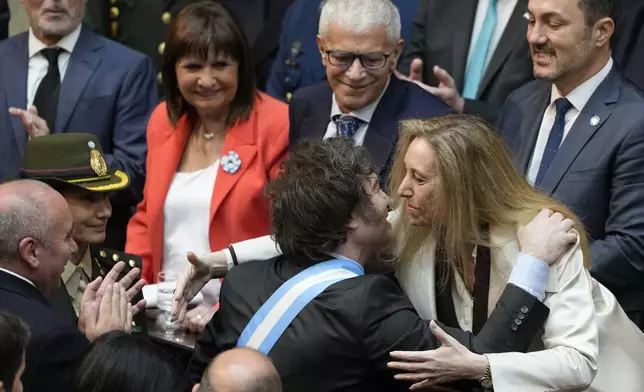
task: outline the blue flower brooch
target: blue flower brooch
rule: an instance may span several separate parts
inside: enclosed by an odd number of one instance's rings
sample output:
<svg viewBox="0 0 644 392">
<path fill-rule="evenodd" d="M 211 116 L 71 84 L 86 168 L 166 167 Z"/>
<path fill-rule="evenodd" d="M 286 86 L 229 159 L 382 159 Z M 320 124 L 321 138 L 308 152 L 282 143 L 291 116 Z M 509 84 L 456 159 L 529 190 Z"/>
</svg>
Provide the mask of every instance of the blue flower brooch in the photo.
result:
<svg viewBox="0 0 644 392">
<path fill-rule="evenodd" d="M 230 152 L 222 157 L 220 162 L 223 170 L 228 173 L 232 174 L 236 173 L 239 169 L 242 163 L 240 158 L 238 154 L 234 151 L 230 151 Z"/>
</svg>

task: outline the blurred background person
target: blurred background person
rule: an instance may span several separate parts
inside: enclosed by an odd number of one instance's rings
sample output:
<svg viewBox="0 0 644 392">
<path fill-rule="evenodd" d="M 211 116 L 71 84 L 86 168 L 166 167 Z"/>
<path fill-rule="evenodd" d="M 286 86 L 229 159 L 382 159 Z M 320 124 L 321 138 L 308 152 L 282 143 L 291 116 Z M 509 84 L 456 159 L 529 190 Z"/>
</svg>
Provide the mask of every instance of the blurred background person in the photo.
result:
<svg viewBox="0 0 644 392">
<path fill-rule="evenodd" d="M 193 387 L 192 392 L 282 392 L 282 385 L 280 376 L 269 358 L 252 349 L 244 348 L 236 348 L 222 353 L 215 357 L 204 373 L 200 383 Z"/>
<path fill-rule="evenodd" d="M 270 73 L 266 87 L 266 92 L 270 95 L 281 100 L 288 102 L 297 89 L 311 85 L 326 79 L 325 69 L 322 63 L 322 58 L 317 46 L 316 38 L 318 31 L 320 12 L 324 0 L 295 0 L 286 13 L 282 25 L 277 56 Z M 404 41 L 408 42 L 413 20 L 418 10 L 418 0 L 392 0 L 400 12 L 401 26 L 401 37 Z"/>
<path fill-rule="evenodd" d="M 81 133 L 64 133 L 43 136 L 29 140 L 27 144 L 23 164 L 20 170 L 21 178 L 35 180 L 47 183 L 64 197 L 70 208 L 74 222 L 73 230 L 71 235 L 78 248 L 66 265 L 62 275 L 62 284 L 49 299 L 53 307 L 75 324 L 80 311 L 81 298 L 87 285 L 99 276 L 104 276 L 120 261 L 124 262 L 120 277 L 130 273 L 140 275 L 142 264 L 140 256 L 126 254 L 100 246 L 105 241 L 107 224 L 112 214 L 112 207 L 108 196 L 110 192 L 125 189 L 130 183 L 129 176 L 122 171 L 109 168 L 105 161 L 101 145 L 96 135 Z M 141 314 L 135 318 L 137 328 L 142 328 L 145 320 L 143 311 L 145 306 L 140 293 L 133 298 L 134 312 Z M 132 290 L 138 293 L 146 282 L 138 280 Z"/>
<path fill-rule="evenodd" d="M 398 69 L 403 74 L 418 82 L 429 91 L 442 99 L 457 111 L 481 116 L 490 122 L 495 123 L 504 102 L 512 91 L 533 79 L 531 58 L 525 34 L 528 23 L 526 16 L 528 0 L 421 0 L 413 25 L 411 36 Z"/>
<path fill-rule="evenodd" d="M 0 41 L 4 40 L 4 39 L 8 38 L 9 34 L 9 23 L 11 15 L 9 6 L 7 0 L 0 0 Z"/>
<path fill-rule="evenodd" d="M 195 0 L 168 0 L 161 2 L 153 0 L 134 1 L 122 0 L 93 0 L 87 3 L 88 10 L 86 20 L 95 30 L 131 48 L 146 54 L 153 59 L 156 65 L 158 82 L 162 84 L 163 53 L 165 49 L 165 42 L 171 22 L 183 8 L 198 1 Z M 282 20 L 287 8 L 294 0 L 218 0 L 219 3 L 227 7 L 238 21 L 249 42 L 258 88 L 264 90 L 268 75 L 276 56 Z M 159 89 L 163 96 L 163 88 Z"/>
<path fill-rule="evenodd" d="M 30 30 L 0 42 L 0 111 L 0 181 L 17 178 L 28 139 L 56 133 L 86 132 L 95 134 L 103 147 L 107 165 L 130 176 L 131 186 L 110 195 L 114 213 L 108 224 L 105 247 L 124 250 L 127 223 L 132 214 L 132 208 L 141 200 L 145 175 L 145 163 L 146 149 L 145 128 L 151 112 L 157 103 L 157 88 L 151 59 L 122 45 L 98 35 L 82 24 L 86 0 L 23 0 L 22 4 L 30 23 Z"/>
<path fill-rule="evenodd" d="M 615 25 L 615 34 L 612 41 L 613 53 L 613 57 L 625 76 L 641 90 L 644 90 L 644 46 L 644 2 L 637 0 L 620 0 L 619 13 Z"/>
<path fill-rule="evenodd" d="M 145 337 L 140 335 L 132 335 L 119 331 L 114 331 L 101 336 L 91 344 L 76 367 L 69 392 L 184 392 L 188 388 L 184 373 L 176 361 L 158 346 L 154 344 Z"/>
<path fill-rule="evenodd" d="M 126 251 L 143 257 L 143 278 L 149 283 L 155 283 L 160 271 L 182 273 L 188 264 L 186 256 L 189 251 L 205 254 L 234 242 L 270 233 L 268 212 L 263 192 L 265 184 L 277 174 L 288 147 L 288 109 L 285 104 L 257 91 L 252 61 L 247 42 L 240 27 L 225 8 L 216 2 L 201 2 L 186 6 L 173 21 L 164 52 L 164 83 L 167 100 L 156 108 L 148 125 L 147 140 L 149 149 L 144 199 L 129 224 Z M 212 316 L 218 299 L 219 281 L 212 281 L 204 291 L 205 303 L 190 311 L 185 324 L 193 330 L 201 330 Z"/>
<path fill-rule="evenodd" d="M 8 312 L 0 311 L 0 354 L 0 388 L 0 392 L 23 392 L 23 387 L 21 378 L 26 366 L 26 349 L 29 338 L 29 330 L 27 325 L 17 317 Z"/>
</svg>

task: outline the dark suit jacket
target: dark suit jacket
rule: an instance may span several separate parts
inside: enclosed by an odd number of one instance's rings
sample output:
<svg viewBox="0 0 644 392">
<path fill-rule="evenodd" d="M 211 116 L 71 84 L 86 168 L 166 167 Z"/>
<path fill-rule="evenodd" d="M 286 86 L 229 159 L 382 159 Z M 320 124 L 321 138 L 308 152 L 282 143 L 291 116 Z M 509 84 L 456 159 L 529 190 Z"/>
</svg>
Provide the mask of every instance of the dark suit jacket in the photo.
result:
<svg viewBox="0 0 644 392">
<path fill-rule="evenodd" d="M 395 350 L 425 350 L 437 348 L 439 344 L 429 330 L 429 323 L 420 319 L 411 303 L 396 283 L 388 277 L 377 275 L 363 275 L 331 285 L 306 306 L 280 338 L 269 354 L 282 379 L 285 391 L 405 391 L 410 385 L 393 380 L 394 372 L 386 367 L 391 359 L 389 353 Z M 271 260 L 245 263 L 231 270 L 224 281 L 221 292 L 219 309 L 196 345 L 187 373 L 192 383 L 198 382 L 211 359 L 219 353 L 235 346 L 241 333 L 256 311 L 282 284 L 302 270 L 280 256 Z M 470 333 L 448 328 L 457 339 L 474 351 L 485 352 L 526 351 L 534 334 L 540 329 L 548 314 L 548 308 L 535 298 L 510 284 L 484 327 L 475 339 Z M 515 332 L 511 330 L 512 321 L 524 305 L 529 309 L 526 319 Z"/>
<path fill-rule="evenodd" d="M 399 122 L 406 119 L 427 119 L 451 113 L 453 110 L 441 100 L 414 84 L 392 76 L 390 82 L 375 111 L 366 134 L 363 145 L 370 153 L 375 166 L 381 170 L 381 178 L 384 182 L 389 170 L 389 162 L 397 139 Z M 326 132 L 330 119 L 333 93 L 328 83 L 325 81 L 300 89 L 294 94 L 289 106 L 290 129 L 289 133 L 291 149 L 301 138 L 322 138 Z"/>
<path fill-rule="evenodd" d="M 9 31 L 10 11 L 7 0 L 0 0 L 0 41 L 6 39 L 9 35 Z"/>
<path fill-rule="evenodd" d="M 612 291 L 626 311 L 644 311 L 644 210 L 644 94 L 624 78 L 615 66 L 587 103 L 567 135 L 542 182 L 543 190 L 568 206 L 583 222 L 591 238 L 592 275 Z M 527 173 L 544 111 L 550 100 L 552 84 L 545 81 L 534 81 L 514 92 L 504 107 L 500 117 L 499 127 L 505 140 L 515 156 L 520 172 Z M 600 119 L 600 123 L 593 127 L 589 122 L 594 115 Z"/>
<path fill-rule="evenodd" d="M 84 26 L 70 59 L 69 65 L 61 86 L 56 123 L 52 133 L 75 132 L 86 132 L 96 134 L 101 144 L 108 164 L 125 172 L 130 176 L 131 182 L 128 188 L 115 194 L 111 199 L 114 205 L 112 217 L 108 226 L 108 247 L 123 250 L 125 239 L 125 227 L 131 215 L 130 208 L 142 199 L 143 186 L 145 178 L 146 138 L 147 121 L 156 104 L 157 94 L 153 65 L 150 59 L 117 43 L 97 35 Z M 27 97 L 28 55 L 28 33 L 9 38 L 0 43 L 0 108 L 15 107 L 26 109 Z M 5 110 L 0 110 L 0 180 L 15 177 L 21 164 L 28 137 L 27 133 L 19 118 L 12 116 Z"/>
<path fill-rule="evenodd" d="M 68 392 L 70 385 L 73 369 L 82 356 L 85 349 L 89 346 L 89 342 L 76 326 L 61 318 L 53 311 L 45 298 L 38 289 L 26 282 L 3 271 L 0 271 L 0 310 L 7 311 L 21 318 L 30 327 L 31 335 L 26 352 L 26 369 L 22 377 L 25 392 Z"/>
<path fill-rule="evenodd" d="M 455 81 L 459 92 L 463 91 L 468 54 L 477 6 L 477 0 L 458 0 L 454 1 L 434 0 L 421 0 L 418 12 L 413 26 L 411 40 L 406 46 L 404 55 L 399 67 L 401 73 L 408 75 L 411 61 L 415 58 L 423 59 L 423 82 L 432 86 L 438 86 L 438 81 L 431 70 L 436 64 L 451 74 Z M 523 16 L 527 9 L 528 0 L 519 0 L 511 16 L 483 77 L 478 94 L 477 100 L 466 100 L 464 112 L 478 115 L 495 124 L 500 109 L 512 91 L 533 79 L 533 67 L 528 43 L 526 38 L 528 22 Z"/>
<path fill-rule="evenodd" d="M 613 57 L 616 61 L 627 78 L 644 91 L 644 3 L 640 0 L 622 0 L 620 14 L 617 19 L 616 23 L 615 32 L 612 43 L 613 49 Z"/>
</svg>

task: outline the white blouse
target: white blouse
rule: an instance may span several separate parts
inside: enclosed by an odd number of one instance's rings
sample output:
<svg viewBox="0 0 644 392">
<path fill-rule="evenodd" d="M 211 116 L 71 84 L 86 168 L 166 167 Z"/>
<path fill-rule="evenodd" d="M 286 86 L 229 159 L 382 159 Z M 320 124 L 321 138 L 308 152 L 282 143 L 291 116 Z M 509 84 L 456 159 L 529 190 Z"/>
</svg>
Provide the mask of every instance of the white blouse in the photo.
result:
<svg viewBox="0 0 644 392">
<path fill-rule="evenodd" d="M 189 251 L 199 255 L 211 252 L 209 237 L 211 200 L 219 166 L 219 159 L 210 166 L 203 169 L 191 172 L 176 172 L 167 193 L 164 206 L 164 230 L 163 261 L 162 270 L 180 275 L 184 272 L 188 264 L 186 256 Z M 202 291 L 206 304 L 211 306 L 217 303 L 219 294 L 220 280 L 211 280 Z"/>
</svg>

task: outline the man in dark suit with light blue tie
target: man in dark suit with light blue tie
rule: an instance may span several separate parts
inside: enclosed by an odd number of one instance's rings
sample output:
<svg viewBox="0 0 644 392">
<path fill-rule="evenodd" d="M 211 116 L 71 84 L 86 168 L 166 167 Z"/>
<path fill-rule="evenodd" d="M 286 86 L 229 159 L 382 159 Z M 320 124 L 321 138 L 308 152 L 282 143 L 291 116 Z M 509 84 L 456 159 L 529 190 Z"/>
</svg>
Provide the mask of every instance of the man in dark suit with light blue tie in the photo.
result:
<svg viewBox="0 0 644 392">
<path fill-rule="evenodd" d="M 510 96 L 501 113 L 499 127 L 510 148 L 514 153 L 519 167 L 531 183 L 569 206 L 582 220 L 591 239 L 591 274 L 612 291 L 625 311 L 640 328 L 644 327 L 644 197 L 644 94 L 624 77 L 611 58 L 611 42 L 619 0 L 563 0 L 556 2 L 544 0 L 529 0 L 530 21 L 528 35 L 537 80 L 517 90 Z"/>
<path fill-rule="evenodd" d="M 103 148 L 108 165 L 127 173 L 131 179 L 131 186 L 125 191 L 115 193 L 111 199 L 114 206 L 114 214 L 108 225 L 107 246 L 114 249 L 123 249 L 127 222 L 131 216 L 131 207 L 141 200 L 145 173 L 146 143 L 146 128 L 149 115 L 157 103 L 158 95 L 152 60 L 145 56 L 112 41 L 97 35 L 81 24 L 85 10 L 85 0 L 63 1 L 23 1 L 30 23 L 30 31 L 10 38 L 0 43 L 0 127 L 0 181 L 10 178 L 16 178 L 28 138 L 38 137 L 49 133 L 82 132 L 96 134 Z"/>
<path fill-rule="evenodd" d="M 381 183 L 386 181 L 389 160 L 398 134 L 398 121 L 411 118 L 429 118 L 451 113 L 452 109 L 438 98 L 413 83 L 401 80 L 393 75 L 404 44 L 400 37 L 401 25 L 399 11 L 390 0 L 328 0 L 323 6 L 320 17 L 318 44 L 328 80 L 297 90 L 290 103 L 290 145 L 294 146 L 300 138 L 324 138 L 344 136 L 353 138 L 356 144 L 368 149 L 377 168 L 381 170 Z"/>
</svg>

